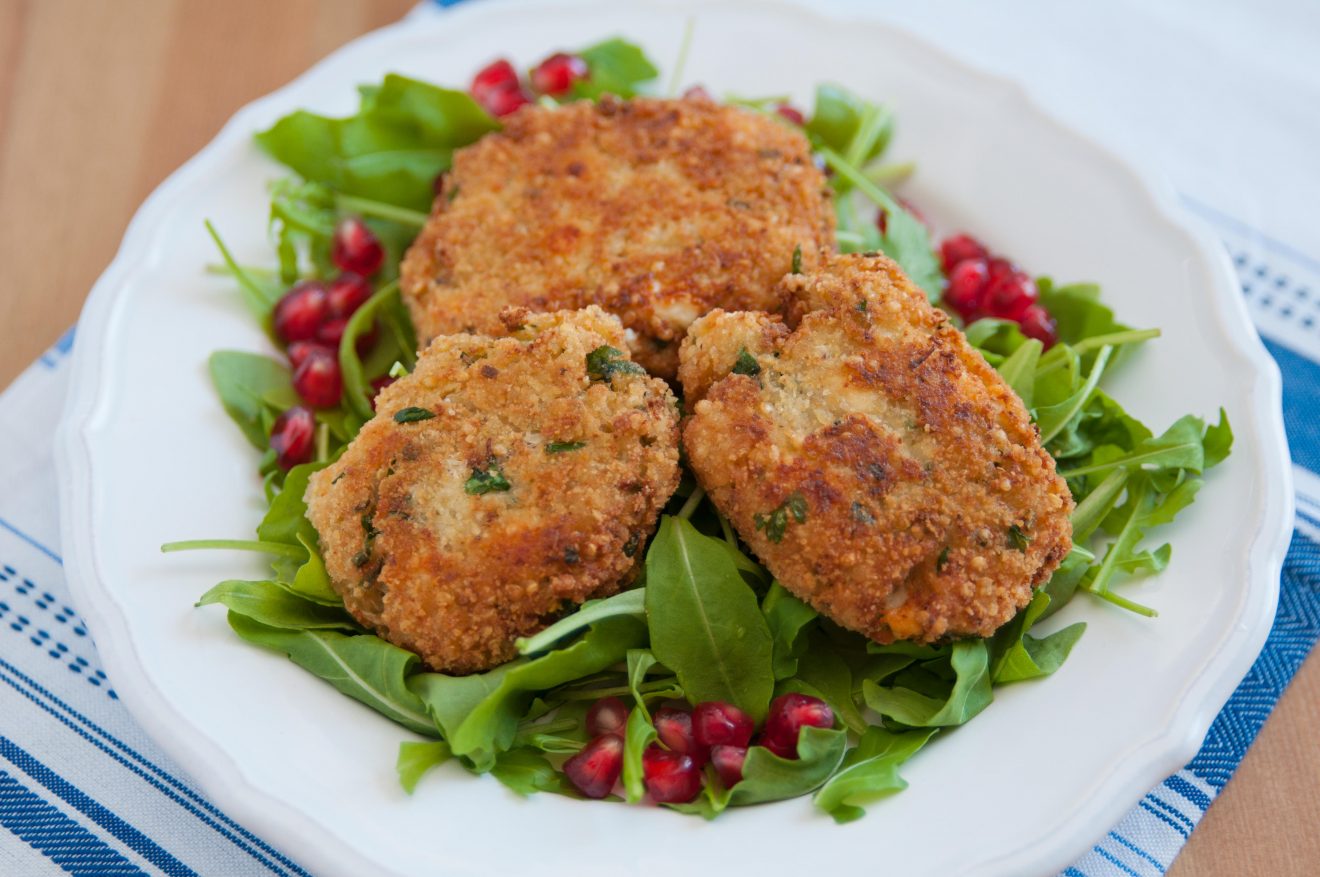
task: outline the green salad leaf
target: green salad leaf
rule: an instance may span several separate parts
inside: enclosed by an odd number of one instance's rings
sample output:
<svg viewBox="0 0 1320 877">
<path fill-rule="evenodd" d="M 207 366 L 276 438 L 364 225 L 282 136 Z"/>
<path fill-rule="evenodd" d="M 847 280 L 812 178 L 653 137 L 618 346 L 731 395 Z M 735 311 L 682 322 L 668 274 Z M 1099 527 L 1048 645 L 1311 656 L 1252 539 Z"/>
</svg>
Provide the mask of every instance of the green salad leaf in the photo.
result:
<svg viewBox="0 0 1320 877">
<path fill-rule="evenodd" d="M 926 744 L 937 731 L 932 729 L 897 732 L 871 725 L 862 733 L 856 747 L 849 751 L 839 771 L 831 776 L 814 797 L 814 804 L 842 824 L 864 816 L 862 805 L 906 788 L 907 782 L 898 774 L 898 768 Z"/>
<path fill-rule="evenodd" d="M 226 411 L 252 445 L 264 453 L 268 449 L 270 432 L 275 420 L 284 410 L 300 402 L 292 386 L 290 372 L 287 366 L 270 357 L 234 351 L 215 351 L 207 361 L 212 382 Z"/>
<path fill-rule="evenodd" d="M 412 794 L 422 776 L 432 768 L 447 761 L 453 756 L 448 744 L 442 741 L 419 742 L 415 741 L 404 741 L 400 746 L 396 764 L 396 769 L 401 785 L 408 794 Z"/>
<path fill-rule="evenodd" d="M 643 86 L 657 78 L 660 73 L 637 45 L 616 37 L 593 45 L 575 53 L 587 63 L 588 77 L 573 83 L 571 93 L 574 98 L 596 99 L 607 93 L 626 98 L 636 95 Z"/>
<path fill-rule="evenodd" d="M 646 606 L 652 650 L 658 660 L 675 673 L 692 702 L 719 700 L 734 704 L 758 720 L 764 717 L 774 687 L 773 638 L 753 592 L 717 539 L 701 534 L 688 520 L 665 515 L 646 556 Z"/>
<path fill-rule="evenodd" d="M 246 641 L 285 654 L 296 663 L 344 693 L 410 730 L 429 736 L 437 736 L 435 724 L 428 716 L 425 705 L 408 687 L 405 679 L 419 661 L 415 654 L 386 642 L 373 635 L 347 635 L 327 630 L 289 630 L 268 626 L 232 610 L 227 618 L 235 632 Z"/>
<path fill-rule="evenodd" d="M 470 144 L 497 127 L 497 123 L 465 92 L 446 89 L 395 74 L 387 75 L 381 85 L 365 94 L 356 115 L 334 119 L 303 110 L 287 115 L 256 137 L 257 145 L 306 180 L 331 187 L 338 192 L 365 197 L 417 211 L 427 211 L 432 203 L 434 178 L 449 166 L 453 149 Z"/>
</svg>

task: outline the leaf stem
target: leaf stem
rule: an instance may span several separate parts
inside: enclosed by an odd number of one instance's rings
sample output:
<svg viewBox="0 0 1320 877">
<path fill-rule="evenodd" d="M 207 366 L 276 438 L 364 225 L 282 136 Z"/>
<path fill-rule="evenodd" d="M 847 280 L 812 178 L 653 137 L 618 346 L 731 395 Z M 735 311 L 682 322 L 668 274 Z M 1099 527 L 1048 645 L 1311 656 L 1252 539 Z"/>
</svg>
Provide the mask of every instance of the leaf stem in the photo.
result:
<svg viewBox="0 0 1320 877">
<path fill-rule="evenodd" d="M 1094 393 L 1112 352 L 1113 348 L 1109 346 L 1103 346 L 1100 350 L 1085 383 L 1080 391 L 1075 395 L 1076 401 L 1072 406 L 1066 417 L 1061 418 L 1053 428 L 1041 437 L 1041 443 L 1046 444 L 1060 433 L 1075 416 L 1084 408 Z"/>
<path fill-rule="evenodd" d="M 670 97 L 676 96 L 687 61 L 694 34 L 695 22 L 695 16 L 689 16 L 686 20 L 677 58 L 668 84 L 667 93 Z"/>
<path fill-rule="evenodd" d="M 210 540 L 187 540 L 167 543 L 161 546 L 162 553 L 169 553 L 181 551 L 213 549 L 251 551 L 302 560 L 307 558 L 307 552 L 303 547 L 277 542 L 250 540 L 208 539 Z"/>
<path fill-rule="evenodd" d="M 336 194 L 335 199 L 336 208 L 343 212 L 355 213 L 363 216 L 386 220 L 413 227 L 420 228 L 424 226 L 429 218 L 427 214 L 409 209 L 352 195 Z"/>
<path fill-rule="evenodd" d="M 706 495 L 705 489 L 698 484 L 679 511 L 677 517 L 686 520 L 690 518 Z"/>
<path fill-rule="evenodd" d="M 891 196 L 841 156 L 829 147 L 821 147 L 819 153 L 827 165 L 864 195 L 888 211 L 895 212 L 902 209 Z"/>
</svg>

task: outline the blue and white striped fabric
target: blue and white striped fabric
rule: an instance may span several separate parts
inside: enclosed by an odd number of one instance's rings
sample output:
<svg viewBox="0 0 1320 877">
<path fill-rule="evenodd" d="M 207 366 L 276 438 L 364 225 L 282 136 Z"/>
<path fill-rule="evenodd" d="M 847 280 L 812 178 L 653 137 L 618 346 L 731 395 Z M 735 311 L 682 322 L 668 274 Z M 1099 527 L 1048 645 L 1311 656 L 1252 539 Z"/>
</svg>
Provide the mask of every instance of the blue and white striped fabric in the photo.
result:
<svg viewBox="0 0 1320 877">
<path fill-rule="evenodd" d="M 88 630 L 70 603 L 62 575 L 50 444 L 66 387 L 71 331 L 0 396 L 0 740 L 0 875 L 206 875 L 307 874 L 297 864 L 210 804 L 130 719 L 99 664 Z M 1200 752 L 1189 765 L 1150 793 L 1086 855 L 1064 872 L 1071 877 L 1142 877 L 1164 873 L 1215 796 L 1227 781 L 1284 689 L 1320 635 L 1320 246 L 1304 253 L 1190 197 L 1185 204 L 1217 228 L 1235 262 L 1251 312 L 1285 376 L 1285 417 L 1296 465 L 1299 516 L 1294 541 L 1285 564 L 1277 619 L 1264 651 L 1212 727 Z"/>
</svg>

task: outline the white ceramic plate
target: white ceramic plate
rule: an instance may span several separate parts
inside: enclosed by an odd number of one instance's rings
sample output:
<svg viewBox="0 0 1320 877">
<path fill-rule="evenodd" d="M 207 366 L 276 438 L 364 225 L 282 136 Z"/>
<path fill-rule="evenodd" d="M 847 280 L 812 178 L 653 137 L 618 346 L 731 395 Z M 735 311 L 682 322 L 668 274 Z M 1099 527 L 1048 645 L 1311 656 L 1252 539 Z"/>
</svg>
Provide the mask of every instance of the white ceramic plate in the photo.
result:
<svg viewBox="0 0 1320 877">
<path fill-rule="evenodd" d="M 1112 825 L 1147 789 L 1184 764 L 1262 645 L 1273 616 L 1291 501 L 1277 371 L 1254 335 L 1225 261 L 1216 244 L 1184 226 L 1170 198 L 1106 152 L 1047 118 L 1017 88 L 968 68 L 903 33 L 874 23 L 833 19 L 796 7 L 752 2 L 583 2 L 518 5 L 484 2 L 374 33 L 345 48 L 284 89 L 248 107 L 144 204 L 83 313 L 67 419 L 59 441 L 66 573 L 118 691 L 137 719 L 219 804 L 318 874 L 671 873 L 752 866 L 765 875 L 876 865 L 897 874 L 1023 874 L 1056 872 Z M 494 781 L 448 767 L 427 778 L 412 799 L 400 792 L 392 766 L 402 731 L 280 657 L 239 643 L 217 609 L 193 610 L 194 599 L 220 578 L 261 577 L 261 561 L 228 553 L 161 556 L 158 545 L 179 538 L 248 535 L 263 508 L 253 452 L 227 420 L 206 380 L 204 357 L 215 348 L 268 349 L 230 283 L 200 272 L 215 256 L 201 223 L 212 218 L 243 262 L 269 262 L 263 185 L 281 171 L 254 148 L 250 135 L 296 107 L 334 113 L 353 109 L 356 85 L 396 71 L 444 83 L 465 83 L 476 68 L 500 53 L 528 65 L 549 51 L 618 33 L 640 42 L 663 64 L 676 57 L 686 15 L 697 15 L 686 80 L 741 94 L 789 93 L 808 107 L 814 83 L 831 79 L 893 104 L 900 124 L 892 155 L 919 158 L 921 171 L 906 193 L 945 228 L 970 228 L 1039 273 L 1103 282 L 1106 297 L 1129 323 L 1165 330 L 1116 377 L 1113 394 L 1159 429 L 1181 414 L 1227 408 L 1238 436 L 1234 456 L 1211 476 L 1197 503 L 1166 535 L 1176 546 L 1171 569 L 1140 587 L 1138 598 L 1161 611 L 1152 621 L 1079 598 L 1060 621 L 1086 619 L 1091 628 L 1062 670 L 1046 682 L 1009 686 L 973 724 L 939 740 L 905 769 L 912 787 L 841 828 L 800 800 L 728 813 L 712 824 L 660 810 L 583 803 L 547 795 L 520 800 Z"/>
</svg>

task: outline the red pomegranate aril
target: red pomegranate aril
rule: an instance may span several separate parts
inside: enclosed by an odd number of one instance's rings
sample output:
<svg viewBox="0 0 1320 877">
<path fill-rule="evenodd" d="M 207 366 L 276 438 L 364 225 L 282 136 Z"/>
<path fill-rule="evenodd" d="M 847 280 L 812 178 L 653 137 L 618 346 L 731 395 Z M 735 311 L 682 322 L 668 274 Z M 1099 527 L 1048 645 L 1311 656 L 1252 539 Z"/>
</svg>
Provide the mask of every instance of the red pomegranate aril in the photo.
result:
<svg viewBox="0 0 1320 877">
<path fill-rule="evenodd" d="M 719 745 L 745 747 L 749 744 L 756 725 L 750 716 L 734 705 L 717 701 L 700 703 L 694 709 L 692 716 L 693 737 L 700 746 L 711 747 Z"/>
<path fill-rule="evenodd" d="M 316 351 L 326 351 L 334 354 L 326 345 L 313 341 L 296 341 L 289 344 L 286 351 L 287 356 L 291 365 L 294 369 L 301 365 L 306 358 Z"/>
<path fill-rule="evenodd" d="M 496 117 L 505 117 L 522 107 L 531 103 L 530 98 L 518 87 L 489 93 L 479 102 L 487 112 Z"/>
<path fill-rule="evenodd" d="M 327 300 L 330 317 L 347 319 L 372 296 L 371 284 L 363 276 L 350 272 L 344 272 L 331 281 L 327 288 Z"/>
<path fill-rule="evenodd" d="M 991 316 L 1012 320 L 1017 320 L 1038 299 L 1038 291 L 1032 278 L 1012 265 L 1001 260 L 992 260 L 990 267 L 989 279 L 986 285 L 982 309 Z"/>
<path fill-rule="evenodd" d="M 319 408 L 333 407 L 339 403 L 342 393 L 342 376 L 337 356 L 331 351 L 323 349 L 311 351 L 293 373 L 292 383 L 299 396 L 312 407 Z"/>
<path fill-rule="evenodd" d="M 279 299 L 273 310 L 273 326 L 277 336 L 287 344 L 312 339 L 328 315 L 328 302 L 326 288 L 319 281 L 309 280 L 297 283 Z"/>
<path fill-rule="evenodd" d="M 948 237 L 941 243 L 940 250 L 941 263 L 946 276 L 956 264 L 970 258 L 980 258 L 984 259 L 988 257 L 988 251 L 981 243 L 965 233 Z"/>
<path fill-rule="evenodd" d="M 334 264 L 343 271 L 354 273 L 363 277 L 371 276 L 379 270 L 384 261 L 384 249 L 374 232 L 359 217 L 346 217 L 337 224 L 333 237 L 331 258 Z"/>
<path fill-rule="evenodd" d="M 313 413 L 307 408 L 300 406 L 294 406 L 281 413 L 274 422 L 269 442 L 271 448 L 277 453 L 277 462 L 280 467 L 287 470 L 296 465 L 308 462 L 312 459 L 316 426 Z"/>
<path fill-rule="evenodd" d="M 595 702 L 587 712 L 585 721 L 588 732 L 594 736 L 607 733 L 623 734 L 628 718 L 629 710 L 625 703 L 618 697 L 606 697 Z"/>
<path fill-rule="evenodd" d="M 664 749 L 653 744 L 644 751 L 642 760 L 644 785 L 653 800 L 658 803 L 689 803 L 700 793 L 702 785 L 701 768 L 689 754 Z"/>
<path fill-rule="evenodd" d="M 797 744 L 803 727 L 832 728 L 834 723 L 834 715 L 831 707 L 821 699 L 798 693 L 787 693 L 773 700 L 765 723 L 762 744 L 782 757 L 797 759 Z"/>
<path fill-rule="evenodd" d="M 511 63 L 506 59 L 501 58 L 489 64 L 478 72 L 470 85 L 469 92 L 478 103 L 485 103 L 484 98 L 493 93 L 506 90 L 519 88 L 519 78 L 517 72 Z"/>
<path fill-rule="evenodd" d="M 798 109 L 788 104 L 781 104 L 775 107 L 775 112 L 785 119 L 800 127 L 804 127 L 806 123 L 805 115 Z"/>
<path fill-rule="evenodd" d="M 606 797 L 618 781 L 622 768 L 624 748 L 623 738 L 616 734 L 605 734 L 596 737 L 576 754 L 563 763 L 562 769 L 572 784 L 587 797 L 597 799 Z"/>
<path fill-rule="evenodd" d="M 944 302 L 965 318 L 969 318 L 981 308 L 989 276 L 988 266 L 985 260 L 977 256 L 959 262 L 948 275 L 948 282 L 943 296 Z"/>
<path fill-rule="evenodd" d="M 717 745 L 712 747 L 710 755 L 711 762 L 725 788 L 731 788 L 743 779 L 743 767 L 747 752 L 746 746 L 722 745 Z"/>
<path fill-rule="evenodd" d="M 1041 341 L 1045 349 L 1052 347 L 1057 341 L 1057 329 L 1055 321 L 1043 307 L 1036 303 L 1027 307 L 1019 318 L 1019 325 L 1024 335 Z"/>
<path fill-rule="evenodd" d="M 580 57 L 566 53 L 558 52 L 544 59 L 531 73 L 531 80 L 533 88 L 540 93 L 548 95 L 560 95 L 568 92 L 574 82 L 587 78 L 589 71 L 587 63 Z"/>
<path fill-rule="evenodd" d="M 653 722 L 660 742 L 673 751 L 691 756 L 699 765 L 703 765 L 708 757 L 708 750 L 696 741 L 693 727 L 692 714 L 685 710 L 667 707 L 663 707 L 654 714 Z"/>
</svg>

